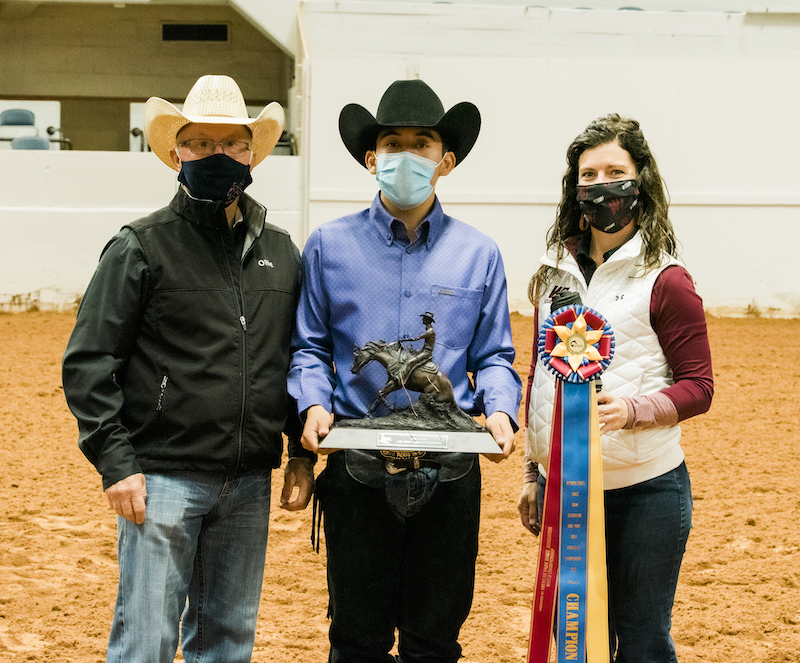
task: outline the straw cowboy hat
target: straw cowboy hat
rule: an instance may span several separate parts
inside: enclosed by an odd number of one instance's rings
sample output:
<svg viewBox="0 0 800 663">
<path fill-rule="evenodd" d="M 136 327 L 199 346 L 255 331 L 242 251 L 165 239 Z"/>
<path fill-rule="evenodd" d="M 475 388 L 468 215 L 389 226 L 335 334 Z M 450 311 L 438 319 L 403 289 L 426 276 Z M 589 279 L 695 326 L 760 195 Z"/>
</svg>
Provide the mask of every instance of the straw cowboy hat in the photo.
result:
<svg viewBox="0 0 800 663">
<path fill-rule="evenodd" d="M 377 138 L 381 130 L 391 127 L 423 127 L 433 129 L 440 135 L 450 151 L 454 153 L 457 166 L 467 156 L 477 139 L 481 122 L 480 114 L 476 106 L 469 102 L 460 102 L 445 113 L 443 105 L 434 91 L 421 80 L 397 80 L 386 90 L 379 104 L 375 118 L 363 107 L 357 104 L 349 104 L 342 109 L 339 120 L 340 136 L 351 155 L 365 168 L 365 152 L 375 149 Z"/>
<path fill-rule="evenodd" d="M 249 118 L 244 99 L 239 87 L 233 79 L 224 75 L 206 75 L 199 78 L 187 96 L 181 113 L 173 104 L 155 96 L 147 100 L 144 111 L 144 132 L 151 149 L 163 162 L 175 170 L 181 170 L 170 158 L 170 150 L 176 147 L 176 135 L 180 129 L 191 123 L 245 125 L 252 131 L 251 149 L 252 153 L 251 169 L 255 167 L 270 153 L 280 138 L 284 124 L 284 112 L 279 103 L 273 101 L 254 119 Z"/>
</svg>

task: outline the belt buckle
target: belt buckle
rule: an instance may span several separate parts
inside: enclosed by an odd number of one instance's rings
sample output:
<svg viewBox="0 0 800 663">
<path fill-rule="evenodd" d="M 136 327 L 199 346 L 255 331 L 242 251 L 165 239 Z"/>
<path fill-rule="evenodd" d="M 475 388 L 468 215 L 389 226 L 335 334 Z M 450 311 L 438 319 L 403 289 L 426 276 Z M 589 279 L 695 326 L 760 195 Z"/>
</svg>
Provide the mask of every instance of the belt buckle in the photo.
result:
<svg viewBox="0 0 800 663">
<path fill-rule="evenodd" d="M 396 464 L 396 460 L 411 464 L 415 470 L 420 468 L 420 459 L 427 454 L 427 451 L 407 451 L 381 450 L 380 453 L 384 458 L 385 468 L 388 473 L 393 475 L 401 473 L 410 468 L 406 467 L 401 467 Z"/>
</svg>

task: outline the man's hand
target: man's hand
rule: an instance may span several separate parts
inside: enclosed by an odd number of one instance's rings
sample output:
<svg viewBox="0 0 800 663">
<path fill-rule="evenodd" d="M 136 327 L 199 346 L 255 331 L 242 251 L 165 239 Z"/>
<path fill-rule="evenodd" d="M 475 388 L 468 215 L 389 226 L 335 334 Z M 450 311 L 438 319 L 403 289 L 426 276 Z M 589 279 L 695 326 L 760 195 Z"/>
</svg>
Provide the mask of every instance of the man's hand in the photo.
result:
<svg viewBox="0 0 800 663">
<path fill-rule="evenodd" d="M 538 483 L 535 480 L 524 484 L 517 506 L 520 516 L 522 524 L 527 530 L 538 536 L 541 529 L 541 524 L 537 498 Z"/>
<path fill-rule="evenodd" d="M 315 482 L 311 459 L 298 457 L 289 459 L 284 472 L 284 483 L 281 495 L 281 503 L 280 508 L 290 511 L 297 511 L 306 508 L 313 494 Z M 297 494 L 294 500 L 290 501 L 296 486 Z"/>
<path fill-rule="evenodd" d="M 146 491 L 145 478 L 144 473 L 138 473 L 121 480 L 108 488 L 104 491 L 111 509 L 119 515 L 140 526 L 145 520 Z"/>
<path fill-rule="evenodd" d="M 312 405 L 306 412 L 306 420 L 301 439 L 301 443 L 304 448 L 309 451 L 320 454 L 326 454 L 331 453 L 334 449 L 320 449 L 319 444 L 328 434 L 333 421 L 332 415 L 321 405 Z"/>
<path fill-rule="evenodd" d="M 497 411 L 486 418 L 485 426 L 491 434 L 495 441 L 502 449 L 502 453 L 491 454 L 485 453 L 482 455 L 494 462 L 500 462 L 508 458 L 515 448 L 514 433 L 511 424 L 510 418 L 505 412 Z"/>
<path fill-rule="evenodd" d="M 626 425 L 628 417 L 628 407 L 625 400 L 608 392 L 600 391 L 597 395 L 599 421 L 602 435 L 622 429 Z"/>
</svg>

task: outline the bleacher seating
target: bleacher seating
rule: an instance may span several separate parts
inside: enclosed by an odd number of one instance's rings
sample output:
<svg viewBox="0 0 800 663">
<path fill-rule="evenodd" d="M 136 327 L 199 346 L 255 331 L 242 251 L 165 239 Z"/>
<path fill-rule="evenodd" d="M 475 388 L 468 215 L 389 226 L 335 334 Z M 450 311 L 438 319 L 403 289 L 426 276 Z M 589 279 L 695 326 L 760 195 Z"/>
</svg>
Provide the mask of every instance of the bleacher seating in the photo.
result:
<svg viewBox="0 0 800 663">
<path fill-rule="evenodd" d="M 11 141 L 11 148 L 14 149 L 41 150 L 50 150 L 50 139 L 40 136 L 23 136 L 15 138 Z"/>
<path fill-rule="evenodd" d="M 0 112 L 0 139 L 8 141 L 21 136 L 38 136 L 38 130 L 35 125 L 35 117 L 32 111 L 25 109 L 7 109 Z"/>
</svg>

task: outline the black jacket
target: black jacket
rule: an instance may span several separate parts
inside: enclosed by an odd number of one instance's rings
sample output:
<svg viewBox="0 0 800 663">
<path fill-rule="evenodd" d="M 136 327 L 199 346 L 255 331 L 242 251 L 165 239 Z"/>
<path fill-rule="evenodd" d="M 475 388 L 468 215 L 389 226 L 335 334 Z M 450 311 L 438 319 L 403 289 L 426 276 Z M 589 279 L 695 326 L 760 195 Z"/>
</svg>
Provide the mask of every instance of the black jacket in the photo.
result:
<svg viewBox="0 0 800 663">
<path fill-rule="evenodd" d="M 238 200 L 245 222 L 234 234 L 228 228 L 222 205 L 192 200 L 181 188 L 169 206 L 124 227 L 107 245 L 79 308 L 77 320 L 63 360 L 63 381 L 66 399 L 79 424 L 79 443 L 83 452 L 102 475 L 104 489 L 137 472 L 181 470 L 236 474 L 280 466 L 283 431 L 290 437 L 290 455 L 309 456 L 299 444 L 299 419 L 286 390 L 290 340 L 301 279 L 300 257 L 287 232 L 265 222 L 266 209 L 244 194 Z"/>
</svg>

